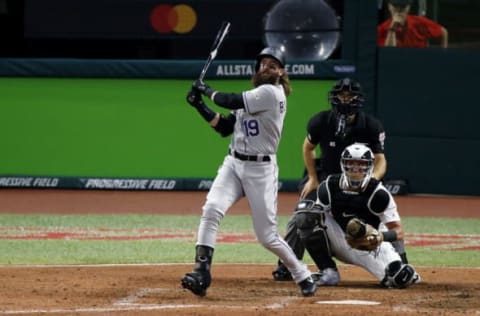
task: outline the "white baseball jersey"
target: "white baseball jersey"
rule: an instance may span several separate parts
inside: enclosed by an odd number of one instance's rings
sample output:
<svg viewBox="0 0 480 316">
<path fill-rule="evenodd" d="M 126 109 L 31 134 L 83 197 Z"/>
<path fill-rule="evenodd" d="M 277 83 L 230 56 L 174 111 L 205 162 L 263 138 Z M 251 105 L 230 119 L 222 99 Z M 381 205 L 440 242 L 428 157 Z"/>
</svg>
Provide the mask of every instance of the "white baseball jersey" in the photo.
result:
<svg viewBox="0 0 480 316">
<path fill-rule="evenodd" d="M 278 171 L 276 155 L 283 127 L 283 122 L 287 107 L 286 98 L 282 85 L 265 84 L 251 90 L 243 92 L 244 109 L 235 110 L 236 121 L 230 147 L 230 154 L 226 156 L 208 193 L 206 202 L 203 207 L 203 212 L 198 232 L 197 245 L 204 245 L 214 248 L 219 223 L 230 207 L 243 196 L 247 198 L 251 209 L 254 229 L 258 241 L 282 260 L 291 272 L 295 282 L 299 282 L 310 276 L 310 271 L 296 257 L 293 251 L 277 232 L 277 206 L 278 184 Z"/>
<path fill-rule="evenodd" d="M 243 92 L 243 98 L 246 108 L 233 111 L 236 117 L 236 121 L 231 144 L 231 149 L 243 154 L 256 155 L 275 155 L 277 151 L 283 127 L 283 123 L 286 112 L 286 98 L 282 86 L 266 84 L 251 90 Z"/>
</svg>

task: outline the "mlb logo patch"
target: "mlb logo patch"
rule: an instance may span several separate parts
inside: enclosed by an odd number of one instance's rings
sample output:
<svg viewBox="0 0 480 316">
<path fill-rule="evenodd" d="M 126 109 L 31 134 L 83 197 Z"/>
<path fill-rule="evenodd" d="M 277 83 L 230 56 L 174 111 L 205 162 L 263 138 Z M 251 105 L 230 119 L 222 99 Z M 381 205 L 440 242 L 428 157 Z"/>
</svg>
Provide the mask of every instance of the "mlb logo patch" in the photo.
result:
<svg viewBox="0 0 480 316">
<path fill-rule="evenodd" d="M 330 141 L 332 142 L 329 142 L 329 146 L 332 147 L 336 147 L 336 143 L 334 141 Z"/>
</svg>

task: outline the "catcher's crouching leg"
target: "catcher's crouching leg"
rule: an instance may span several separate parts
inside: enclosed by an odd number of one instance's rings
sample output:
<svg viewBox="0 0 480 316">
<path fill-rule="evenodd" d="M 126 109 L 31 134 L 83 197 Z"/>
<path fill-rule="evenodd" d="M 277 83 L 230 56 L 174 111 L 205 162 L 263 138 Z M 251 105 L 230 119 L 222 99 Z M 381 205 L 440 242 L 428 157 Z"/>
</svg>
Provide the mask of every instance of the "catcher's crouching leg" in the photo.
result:
<svg viewBox="0 0 480 316">
<path fill-rule="evenodd" d="M 324 214 L 317 210 L 307 209 L 297 211 L 296 216 L 296 223 L 299 230 L 299 235 L 306 249 L 320 271 L 311 275 L 318 286 L 337 285 L 340 281 L 340 276 L 336 267 L 336 264 L 332 257 L 329 240 L 326 231 L 323 218 Z"/>
<path fill-rule="evenodd" d="M 304 253 L 305 248 L 298 234 L 296 225 L 295 216 L 292 216 L 287 225 L 286 234 L 284 239 L 289 245 L 292 249 L 299 260 L 302 260 Z M 289 281 L 293 280 L 290 272 L 287 268 L 279 259 L 277 268 L 272 272 L 273 279 L 276 281 Z"/>
<path fill-rule="evenodd" d="M 420 282 L 420 276 L 416 272 L 414 268 L 409 264 L 404 264 L 400 261 L 391 262 L 386 268 L 384 278 L 380 284 L 388 288 L 397 288 L 401 289 L 406 288 L 413 284 Z"/>
</svg>

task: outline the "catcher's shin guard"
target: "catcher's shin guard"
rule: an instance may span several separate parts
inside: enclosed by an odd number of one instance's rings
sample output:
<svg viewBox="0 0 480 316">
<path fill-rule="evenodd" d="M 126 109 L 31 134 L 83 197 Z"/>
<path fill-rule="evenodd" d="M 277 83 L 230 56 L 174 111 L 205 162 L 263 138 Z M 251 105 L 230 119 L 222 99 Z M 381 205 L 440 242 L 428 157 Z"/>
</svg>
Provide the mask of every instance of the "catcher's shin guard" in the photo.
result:
<svg viewBox="0 0 480 316">
<path fill-rule="evenodd" d="M 296 256 L 301 261 L 304 255 L 305 248 L 299 236 L 298 235 L 295 216 L 293 216 L 288 223 L 286 233 L 284 240 L 287 242 L 294 252 Z M 284 264 L 279 260 L 277 268 L 272 273 L 273 279 L 276 281 L 289 281 L 293 280 L 290 272 Z"/>
<path fill-rule="evenodd" d="M 199 245 L 196 247 L 195 264 L 195 268 L 193 272 L 187 274 L 182 278 L 181 283 L 182 287 L 187 289 L 196 295 L 201 296 L 205 296 L 207 288 L 211 285 L 211 279 L 210 268 L 212 260 L 213 254 L 214 249 L 207 246 Z"/>
<path fill-rule="evenodd" d="M 296 224 L 296 218 L 294 215 L 290 220 L 287 225 L 287 229 L 286 234 L 284 239 L 292 249 L 299 260 L 302 260 L 304 255 L 305 249 L 305 248 L 298 234 L 298 228 Z"/>
<path fill-rule="evenodd" d="M 336 269 L 336 264 L 332 257 L 329 240 L 324 222 L 324 213 L 320 212 L 314 208 L 310 208 L 305 210 L 300 210 L 295 214 L 296 224 L 298 228 L 298 234 L 304 246 L 319 269 L 322 270 L 329 268 Z"/>
<path fill-rule="evenodd" d="M 315 263 L 319 270 L 324 270 L 330 268 L 336 270 L 336 264 L 332 257 L 329 240 L 326 231 L 322 229 L 318 229 L 307 236 L 303 240 L 305 244 L 307 250 L 310 256 Z"/>
</svg>

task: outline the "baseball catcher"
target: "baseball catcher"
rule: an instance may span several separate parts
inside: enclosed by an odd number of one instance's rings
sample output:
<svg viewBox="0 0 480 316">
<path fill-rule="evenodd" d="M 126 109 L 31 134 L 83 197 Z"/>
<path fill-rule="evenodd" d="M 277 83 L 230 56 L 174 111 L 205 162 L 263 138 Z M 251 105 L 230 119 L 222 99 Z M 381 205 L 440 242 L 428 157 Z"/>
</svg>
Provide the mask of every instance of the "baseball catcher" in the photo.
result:
<svg viewBox="0 0 480 316">
<path fill-rule="evenodd" d="M 318 285 L 335 285 L 339 283 L 340 277 L 335 262 L 332 257 L 344 262 L 362 267 L 377 277 L 381 285 L 388 288 L 406 288 L 412 284 L 420 282 L 420 278 L 411 264 L 403 263 L 400 256 L 391 243 L 403 239 L 404 234 L 396 204 L 392 196 L 382 183 L 371 177 L 374 161 L 374 154 L 366 145 L 359 143 L 355 143 L 345 148 L 341 156 L 341 165 L 342 173 L 328 176 L 317 188 L 315 206 L 298 207 L 294 215 L 301 239 L 303 244 L 320 271 L 314 278 Z"/>
<path fill-rule="evenodd" d="M 304 177 L 299 184 L 300 199 L 316 200 L 316 191 L 320 183 L 330 175 L 341 173 L 340 161 L 343 150 L 354 143 L 363 143 L 368 146 L 375 156 L 371 182 L 382 179 L 386 171 L 386 158 L 384 152 L 385 129 L 378 119 L 363 111 L 366 96 L 359 81 L 346 77 L 335 82 L 328 94 L 328 98 L 331 108 L 314 114 L 309 120 L 307 126 L 307 132 L 302 149 L 302 154 L 305 167 Z M 294 251 L 298 258 L 303 258 L 305 248 L 298 234 L 298 228 L 293 217 L 287 224 L 285 239 Z M 280 281 L 291 280 L 291 275 L 281 261 L 272 273 L 274 280 Z M 401 257 L 404 264 L 408 262 L 402 238 L 392 243 Z M 322 153 L 318 157 L 317 153 Z"/>
</svg>

